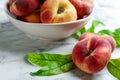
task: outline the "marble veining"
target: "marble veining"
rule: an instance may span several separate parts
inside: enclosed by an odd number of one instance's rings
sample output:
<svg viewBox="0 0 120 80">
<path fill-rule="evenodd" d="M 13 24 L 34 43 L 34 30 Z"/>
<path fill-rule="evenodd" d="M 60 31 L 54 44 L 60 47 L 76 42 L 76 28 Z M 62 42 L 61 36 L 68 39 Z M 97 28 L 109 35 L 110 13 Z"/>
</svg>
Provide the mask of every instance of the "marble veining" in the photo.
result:
<svg viewBox="0 0 120 80">
<path fill-rule="evenodd" d="M 72 49 L 76 42 L 76 40 L 71 37 L 67 39 L 59 41 L 53 42 L 49 42 L 41 40 L 35 40 L 30 38 L 24 33 L 18 29 L 12 24 L 11 23 L 7 17 L 4 11 L 4 3 L 8 0 L 0 0 L 0 41 L 0 80 L 118 80 L 110 74 L 105 67 L 103 70 L 96 74 L 92 75 L 87 74 L 83 72 L 78 69 L 73 70 L 69 72 L 63 74 L 52 76 L 42 76 L 40 77 L 36 76 L 32 76 L 29 74 L 30 72 L 38 70 L 40 67 L 31 65 L 32 64 L 28 64 L 25 59 L 25 56 L 27 52 L 42 52 L 59 53 L 64 54 L 71 53 Z M 107 28 L 113 29 L 117 27 L 120 27 L 120 9 L 119 11 L 120 5 L 119 6 L 120 0 L 95 0 L 95 8 L 94 15 L 93 19 L 97 19 L 101 20 L 107 24 L 108 26 Z M 120 54 L 120 50 L 118 47 L 112 54 L 111 58 L 113 58 L 120 57 L 119 52 Z"/>
</svg>

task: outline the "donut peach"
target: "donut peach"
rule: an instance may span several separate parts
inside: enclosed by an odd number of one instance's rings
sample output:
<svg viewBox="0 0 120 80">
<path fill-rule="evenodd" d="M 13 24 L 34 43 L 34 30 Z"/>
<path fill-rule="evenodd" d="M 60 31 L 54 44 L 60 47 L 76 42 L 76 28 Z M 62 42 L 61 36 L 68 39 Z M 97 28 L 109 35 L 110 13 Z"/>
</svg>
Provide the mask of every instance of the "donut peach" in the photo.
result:
<svg viewBox="0 0 120 80">
<path fill-rule="evenodd" d="M 80 38 L 76 45 L 74 47 L 72 53 L 72 57 L 73 61 L 78 68 L 83 71 L 87 73 L 94 74 L 92 73 L 96 73 L 98 72 L 104 68 L 108 62 L 111 56 L 111 54 L 115 48 L 115 46 L 116 44 L 114 39 L 110 36 L 103 36 L 92 33 L 84 33 Z"/>
<path fill-rule="evenodd" d="M 40 19 L 42 23 L 57 23 L 66 22 L 73 21 L 77 19 L 77 12 L 75 8 L 70 2 L 69 0 L 46 0 L 41 7 L 40 12 Z"/>
</svg>

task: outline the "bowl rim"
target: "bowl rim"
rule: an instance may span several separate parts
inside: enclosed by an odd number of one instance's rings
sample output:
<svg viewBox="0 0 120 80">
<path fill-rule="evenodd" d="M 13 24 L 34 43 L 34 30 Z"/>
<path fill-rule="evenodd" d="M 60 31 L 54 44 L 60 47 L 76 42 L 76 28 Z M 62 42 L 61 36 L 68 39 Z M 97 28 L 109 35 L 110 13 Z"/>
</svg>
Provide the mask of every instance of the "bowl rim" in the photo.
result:
<svg viewBox="0 0 120 80">
<path fill-rule="evenodd" d="M 80 19 L 72 21 L 60 23 L 31 23 L 23 21 L 16 19 L 16 15 L 15 17 L 12 13 L 10 13 L 7 7 L 7 5 L 8 1 L 5 5 L 5 11 L 8 16 L 17 21 L 25 24 L 39 25 L 52 25 L 50 26 L 54 25 L 52 26 L 57 25 L 63 25 L 75 23 L 84 21 L 88 19 L 93 16 L 94 11 L 95 7 L 94 6 L 96 5 L 93 5 L 93 7 L 92 11 L 87 17 Z"/>
</svg>

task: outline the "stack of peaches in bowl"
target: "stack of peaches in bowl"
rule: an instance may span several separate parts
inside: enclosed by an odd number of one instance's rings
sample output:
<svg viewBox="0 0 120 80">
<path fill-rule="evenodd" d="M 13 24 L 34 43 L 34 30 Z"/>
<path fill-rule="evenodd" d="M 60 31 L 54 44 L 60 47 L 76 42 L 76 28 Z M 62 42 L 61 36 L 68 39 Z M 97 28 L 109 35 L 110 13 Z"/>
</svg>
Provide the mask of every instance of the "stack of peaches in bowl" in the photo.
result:
<svg viewBox="0 0 120 80">
<path fill-rule="evenodd" d="M 6 10 L 5 8 L 8 17 L 10 20 L 15 26 L 16 27 L 25 33 L 33 38 L 37 39 L 52 40 L 59 40 L 64 39 L 70 36 L 76 31 L 79 29 L 81 29 L 84 25 L 88 23 L 89 19 L 90 20 L 93 13 L 93 6 L 94 8 L 93 0 L 8 0 L 8 2 L 6 4 Z"/>
</svg>

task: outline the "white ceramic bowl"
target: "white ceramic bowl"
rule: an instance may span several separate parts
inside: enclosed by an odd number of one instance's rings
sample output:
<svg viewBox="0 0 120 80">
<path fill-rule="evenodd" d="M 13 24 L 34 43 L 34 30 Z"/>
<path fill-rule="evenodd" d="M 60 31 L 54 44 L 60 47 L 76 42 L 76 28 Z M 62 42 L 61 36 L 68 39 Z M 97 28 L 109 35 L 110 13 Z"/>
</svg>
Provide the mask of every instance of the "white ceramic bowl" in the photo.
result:
<svg viewBox="0 0 120 80">
<path fill-rule="evenodd" d="M 28 35 L 32 38 L 37 39 L 53 40 L 60 40 L 66 38 L 70 36 L 76 31 L 81 28 L 91 19 L 93 12 L 87 17 L 79 20 L 69 22 L 61 23 L 48 24 L 38 23 L 30 23 L 21 21 L 16 19 L 16 17 L 10 13 L 7 9 L 7 7 L 5 10 L 9 19 L 11 22 L 12 23 L 16 26 L 15 27 L 19 28 L 19 29 Z"/>
</svg>

